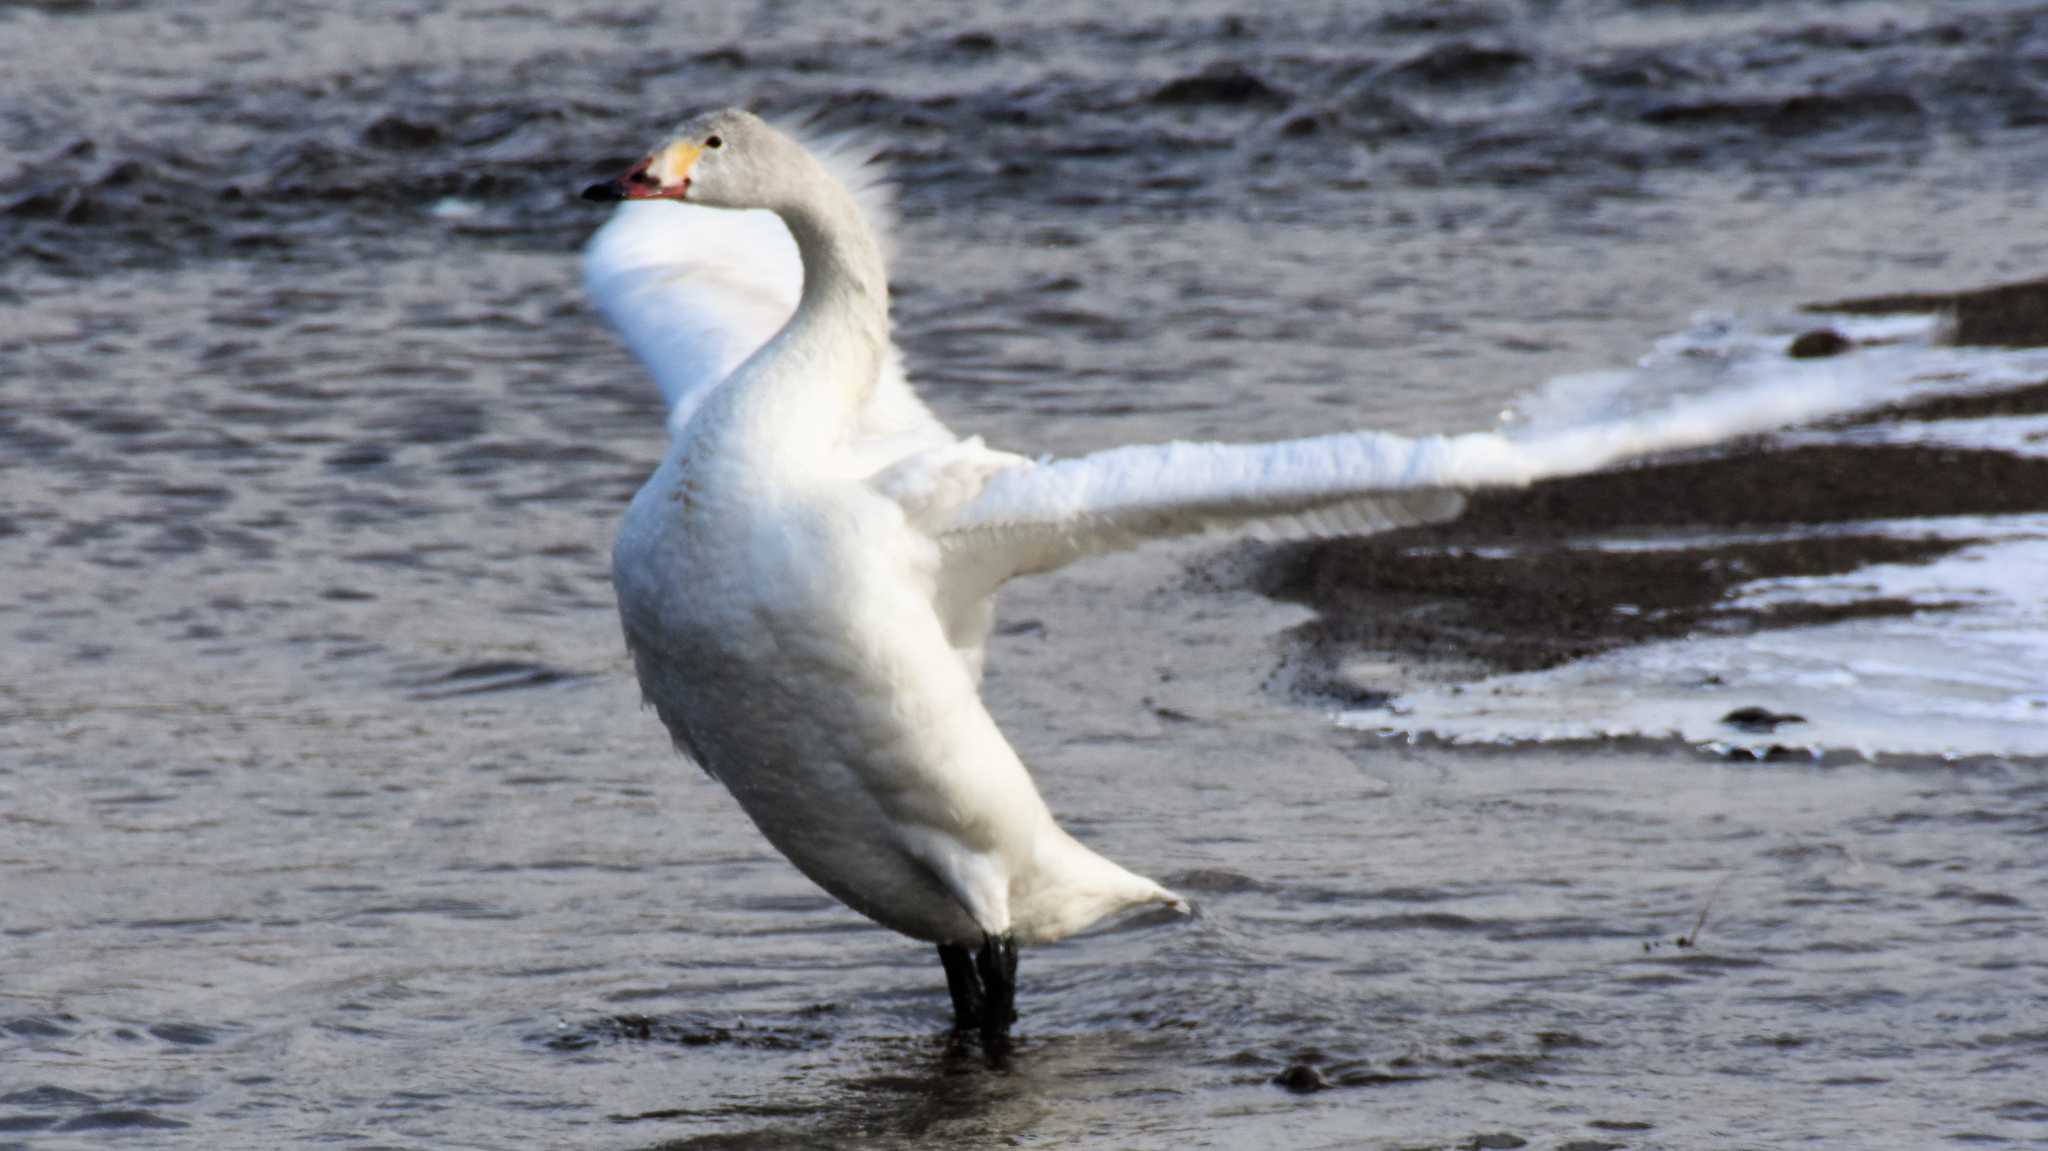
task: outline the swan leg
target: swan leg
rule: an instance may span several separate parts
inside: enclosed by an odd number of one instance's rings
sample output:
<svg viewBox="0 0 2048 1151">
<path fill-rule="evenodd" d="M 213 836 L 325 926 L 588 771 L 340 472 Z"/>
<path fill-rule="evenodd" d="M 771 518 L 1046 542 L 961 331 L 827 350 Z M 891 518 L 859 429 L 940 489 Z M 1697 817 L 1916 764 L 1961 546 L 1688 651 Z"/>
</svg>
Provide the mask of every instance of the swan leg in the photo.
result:
<svg viewBox="0 0 2048 1151">
<path fill-rule="evenodd" d="M 981 1027 L 984 1016 L 984 998 L 982 986 L 974 961 L 968 948 L 957 944 L 938 944 L 938 950 L 945 972 L 954 1010 L 954 1026 L 956 1031 L 970 1031 Z"/>
<path fill-rule="evenodd" d="M 980 977 L 984 999 L 980 1021 L 980 1028 L 985 1041 L 1007 1040 L 1010 1024 L 1016 1020 L 1015 990 L 1018 955 L 1014 937 L 1007 934 L 1000 936 L 988 934 L 975 958 L 975 967 Z"/>
</svg>

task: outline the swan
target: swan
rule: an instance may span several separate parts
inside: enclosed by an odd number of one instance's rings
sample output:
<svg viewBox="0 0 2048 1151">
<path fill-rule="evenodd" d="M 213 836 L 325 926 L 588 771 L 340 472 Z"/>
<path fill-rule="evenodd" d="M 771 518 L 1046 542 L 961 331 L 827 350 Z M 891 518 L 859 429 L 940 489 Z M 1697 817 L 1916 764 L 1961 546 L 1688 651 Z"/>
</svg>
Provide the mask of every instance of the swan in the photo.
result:
<svg viewBox="0 0 2048 1151">
<path fill-rule="evenodd" d="M 614 547 L 613 576 L 623 628 L 641 688 L 680 751 L 728 789 L 768 841 L 823 890 L 886 928 L 937 946 L 958 1028 L 1000 1043 L 1014 1021 L 1018 946 L 1050 943 L 1133 908 L 1190 909 L 1180 895 L 1093 852 L 1062 829 L 979 696 L 995 593 L 1007 580 L 1150 539 L 1238 529 L 1287 538 L 1365 532 L 1456 516 L 1468 489 L 1523 484 L 1776 425 L 1802 412 L 1766 395 L 1738 418 L 1676 409 L 1517 439 L 1493 432 L 1412 438 L 1366 430 L 1269 444 L 1142 444 L 1064 460 L 1037 460 L 954 435 L 915 395 L 891 338 L 879 178 L 856 157 L 730 108 L 690 119 L 618 178 L 587 188 L 586 199 L 622 202 L 585 249 L 585 288 L 665 393 L 671 447 L 627 508 Z"/>
</svg>

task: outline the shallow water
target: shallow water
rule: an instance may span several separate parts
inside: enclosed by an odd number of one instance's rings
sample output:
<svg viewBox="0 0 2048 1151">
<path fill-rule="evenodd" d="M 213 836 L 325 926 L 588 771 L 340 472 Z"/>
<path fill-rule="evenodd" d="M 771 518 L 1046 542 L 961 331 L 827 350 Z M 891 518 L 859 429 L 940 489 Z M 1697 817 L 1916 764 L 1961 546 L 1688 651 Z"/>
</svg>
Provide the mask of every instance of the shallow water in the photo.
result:
<svg viewBox="0 0 2048 1151">
<path fill-rule="evenodd" d="M 826 16 L 778 6 L 287 5 L 0 4 L 0 973 L 0 1145 L 765 1146 L 852 1142 L 1306 1145 L 1694 1146 L 2048 1141 L 2048 954 L 2040 943 L 2048 780 L 2030 759 L 1733 762 L 1679 743 L 1614 740 L 1503 749 L 1392 742 L 1334 727 L 1324 706 L 1266 685 L 1300 611 L 1184 576 L 1201 544 L 1109 559 L 1007 593 L 988 686 L 992 705 L 1076 834 L 1199 901 L 1193 921 L 1143 920 L 1025 956 L 1021 1044 L 1002 1069 L 947 1044 L 938 964 L 813 892 L 639 711 L 605 576 L 612 523 L 664 446 L 656 395 L 577 296 L 574 250 L 598 219 L 573 193 L 704 102 L 816 106 L 887 135 L 901 180 L 899 332 L 941 415 L 1004 446 L 1070 452 L 1132 439 L 1479 427 L 1553 375 L 1628 364 L 1700 310 L 1762 311 L 1874 291 L 1963 287 L 2041 273 L 2045 17 L 2020 3 L 1741 5 L 1372 5 L 1243 16 L 1220 4 L 979 12 L 905 5 Z"/>
</svg>

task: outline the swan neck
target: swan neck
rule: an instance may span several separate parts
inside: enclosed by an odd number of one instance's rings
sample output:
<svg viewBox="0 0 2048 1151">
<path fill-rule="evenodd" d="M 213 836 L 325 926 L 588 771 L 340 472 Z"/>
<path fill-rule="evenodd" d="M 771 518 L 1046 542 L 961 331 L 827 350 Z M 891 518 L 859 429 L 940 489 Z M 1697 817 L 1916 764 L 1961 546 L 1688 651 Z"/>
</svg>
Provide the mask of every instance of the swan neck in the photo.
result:
<svg viewBox="0 0 2048 1151">
<path fill-rule="evenodd" d="M 804 287 L 799 301 L 798 318 L 821 311 L 843 313 L 839 317 L 875 329 L 885 339 L 888 320 L 886 269 L 875 236 L 850 194 L 830 181 L 818 191 L 824 193 L 787 206 L 780 214 L 796 242 L 804 270 Z"/>
<path fill-rule="evenodd" d="M 798 183 L 789 200 L 775 209 L 796 242 L 803 269 L 803 288 L 793 317 L 746 369 L 735 399 L 741 436 L 770 455 L 786 456 L 801 464 L 832 458 L 832 449 L 850 440 L 876 387 L 889 345 L 887 278 L 879 243 L 850 192 L 813 163 L 811 177 Z"/>
</svg>

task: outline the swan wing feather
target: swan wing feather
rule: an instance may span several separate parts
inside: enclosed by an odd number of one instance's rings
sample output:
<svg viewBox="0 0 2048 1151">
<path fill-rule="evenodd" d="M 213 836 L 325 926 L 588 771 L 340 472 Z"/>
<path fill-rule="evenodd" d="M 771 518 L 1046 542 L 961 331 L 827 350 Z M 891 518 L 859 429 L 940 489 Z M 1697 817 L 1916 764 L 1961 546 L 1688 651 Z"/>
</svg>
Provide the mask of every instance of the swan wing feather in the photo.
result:
<svg viewBox="0 0 2048 1151">
<path fill-rule="evenodd" d="M 1691 449 L 1780 426 L 1806 414 L 1801 396 L 1751 394 L 1743 404 L 1677 402 L 1659 410 L 1523 435 L 1485 432 L 1414 437 L 1370 430 L 1256 444 L 1174 443 L 1121 447 L 1083 456 L 992 470 L 973 495 L 954 504 L 938 532 L 950 566 L 992 587 L 1016 575 L 1050 570 L 1087 555 L 1125 548 L 1150 539 L 1229 531 L 1279 539 L 1356 535 L 1453 518 L 1463 510 L 1465 492 L 1604 470 L 1638 457 Z"/>
<path fill-rule="evenodd" d="M 622 203 L 583 249 L 585 291 L 654 380 L 668 406 L 670 435 L 678 434 L 707 397 L 788 322 L 797 307 L 804 273 L 793 237 L 778 216 L 765 211 L 727 211 L 668 201 Z M 880 465 L 914 451 L 943 446 L 955 438 L 916 396 L 905 375 L 901 352 L 890 345 L 880 379 L 854 434 L 861 456 Z"/>
<path fill-rule="evenodd" d="M 772 213 L 720 211 L 665 201 L 643 201 L 621 204 L 584 249 L 583 270 L 585 291 L 653 378 L 669 407 L 671 432 L 679 431 L 710 392 L 780 329 L 794 310 L 802 287 L 802 264 L 786 227 Z"/>
</svg>

